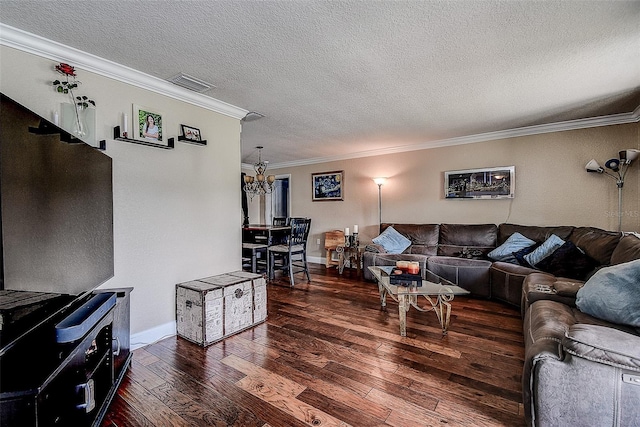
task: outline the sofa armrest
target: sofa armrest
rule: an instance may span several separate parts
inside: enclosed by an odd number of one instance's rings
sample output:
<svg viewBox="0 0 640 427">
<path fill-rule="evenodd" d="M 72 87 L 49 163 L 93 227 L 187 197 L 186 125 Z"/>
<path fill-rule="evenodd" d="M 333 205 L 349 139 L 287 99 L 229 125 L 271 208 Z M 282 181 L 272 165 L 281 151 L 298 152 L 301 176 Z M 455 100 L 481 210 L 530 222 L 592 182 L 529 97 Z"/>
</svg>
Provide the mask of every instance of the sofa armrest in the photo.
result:
<svg viewBox="0 0 640 427">
<path fill-rule="evenodd" d="M 576 298 L 578 291 L 584 286 L 584 282 L 563 280 L 557 280 L 553 283 L 553 287 L 555 290 L 557 295 L 565 297 Z"/>
<path fill-rule="evenodd" d="M 577 292 L 585 283 L 571 279 L 559 279 L 547 273 L 539 272 L 535 272 L 528 275 L 524 280 L 522 286 L 522 294 L 521 313 L 524 319 L 524 314 L 533 303 L 539 300 L 550 300 L 560 302 L 573 308 L 575 304 Z"/>
<path fill-rule="evenodd" d="M 640 336 L 635 335 L 611 328 L 597 325 L 581 324 L 571 325 L 562 342 L 565 351 L 577 357 L 612 366 L 640 372 Z"/>
</svg>

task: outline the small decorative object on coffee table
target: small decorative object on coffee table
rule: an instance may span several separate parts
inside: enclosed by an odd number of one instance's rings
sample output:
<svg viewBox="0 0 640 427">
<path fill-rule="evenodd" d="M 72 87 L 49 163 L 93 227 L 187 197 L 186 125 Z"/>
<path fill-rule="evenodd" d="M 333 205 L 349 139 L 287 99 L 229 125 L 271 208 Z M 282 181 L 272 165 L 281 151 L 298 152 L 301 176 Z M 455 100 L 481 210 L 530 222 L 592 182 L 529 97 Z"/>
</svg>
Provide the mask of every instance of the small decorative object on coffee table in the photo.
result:
<svg viewBox="0 0 640 427">
<path fill-rule="evenodd" d="M 451 303 L 455 295 L 466 295 L 470 292 L 459 287 L 426 269 L 423 271 L 421 285 L 413 284 L 408 285 L 402 284 L 400 286 L 391 282 L 393 271 L 400 268 L 391 266 L 369 266 L 369 270 L 374 276 L 378 284 L 382 308 L 386 307 L 386 296 L 390 295 L 399 305 L 400 336 L 406 337 L 406 312 L 412 307 L 419 311 L 434 311 L 441 326 L 443 335 L 447 334 L 450 321 Z M 418 296 L 423 296 L 432 307 L 421 307 L 417 304 Z"/>
</svg>

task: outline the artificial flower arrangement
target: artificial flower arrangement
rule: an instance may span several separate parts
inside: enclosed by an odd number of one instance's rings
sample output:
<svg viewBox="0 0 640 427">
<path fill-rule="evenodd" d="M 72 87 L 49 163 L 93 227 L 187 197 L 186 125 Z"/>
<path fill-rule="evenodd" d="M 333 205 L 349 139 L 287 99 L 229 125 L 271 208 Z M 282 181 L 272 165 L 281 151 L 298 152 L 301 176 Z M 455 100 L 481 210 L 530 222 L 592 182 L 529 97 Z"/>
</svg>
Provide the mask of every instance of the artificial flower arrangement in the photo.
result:
<svg viewBox="0 0 640 427">
<path fill-rule="evenodd" d="M 58 93 L 69 94 L 76 104 L 84 108 L 88 108 L 89 104 L 95 107 L 97 104 L 86 96 L 74 96 L 73 89 L 77 88 L 81 82 L 76 79 L 75 67 L 65 63 L 61 63 L 55 67 L 56 71 L 65 77 L 64 81 L 57 80 L 53 81 L 53 85 L 55 86 Z M 69 80 L 70 77 L 74 77 L 72 81 Z"/>
<path fill-rule="evenodd" d="M 75 105 L 76 127 L 75 132 L 80 136 L 86 136 L 86 131 L 85 126 L 80 116 L 81 112 L 91 106 L 95 107 L 96 105 L 95 101 L 85 96 L 76 96 L 73 91 L 82 83 L 76 79 L 75 67 L 65 63 L 61 63 L 55 66 L 55 70 L 65 77 L 63 81 L 57 79 L 53 81 L 53 85 L 58 93 L 68 94 Z"/>
</svg>

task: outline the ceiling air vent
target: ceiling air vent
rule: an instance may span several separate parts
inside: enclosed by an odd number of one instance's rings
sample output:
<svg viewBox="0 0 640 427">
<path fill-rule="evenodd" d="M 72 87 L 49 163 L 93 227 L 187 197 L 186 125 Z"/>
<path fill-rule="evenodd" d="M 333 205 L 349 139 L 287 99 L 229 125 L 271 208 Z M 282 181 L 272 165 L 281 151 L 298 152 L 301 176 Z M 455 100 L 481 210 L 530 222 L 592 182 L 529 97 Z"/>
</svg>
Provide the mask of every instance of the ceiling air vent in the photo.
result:
<svg viewBox="0 0 640 427">
<path fill-rule="evenodd" d="M 260 113 L 256 112 L 248 112 L 244 118 L 242 120 L 246 122 L 257 120 L 264 117 L 264 115 Z"/>
<path fill-rule="evenodd" d="M 215 88 L 215 86 L 209 83 L 205 82 L 201 80 L 185 74 L 181 73 L 176 76 L 168 79 L 168 81 L 177 85 L 193 91 L 201 93 L 211 89 Z"/>
</svg>

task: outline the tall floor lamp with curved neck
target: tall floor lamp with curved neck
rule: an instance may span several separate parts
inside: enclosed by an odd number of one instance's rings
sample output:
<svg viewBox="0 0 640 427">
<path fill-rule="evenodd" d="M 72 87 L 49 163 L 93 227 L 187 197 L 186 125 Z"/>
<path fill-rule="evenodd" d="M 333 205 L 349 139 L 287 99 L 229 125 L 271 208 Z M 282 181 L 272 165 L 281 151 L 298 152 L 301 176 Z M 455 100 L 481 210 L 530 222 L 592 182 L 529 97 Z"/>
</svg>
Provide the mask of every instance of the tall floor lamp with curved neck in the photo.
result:
<svg viewBox="0 0 640 427">
<path fill-rule="evenodd" d="M 601 167 L 595 159 L 591 159 L 585 166 L 586 171 L 594 173 L 604 174 L 614 179 L 618 189 L 618 231 L 622 232 L 622 190 L 624 183 L 624 178 L 632 162 L 640 156 L 640 150 L 634 149 L 627 149 L 619 152 L 619 158 L 613 158 L 606 161 L 605 168 Z"/>
</svg>

